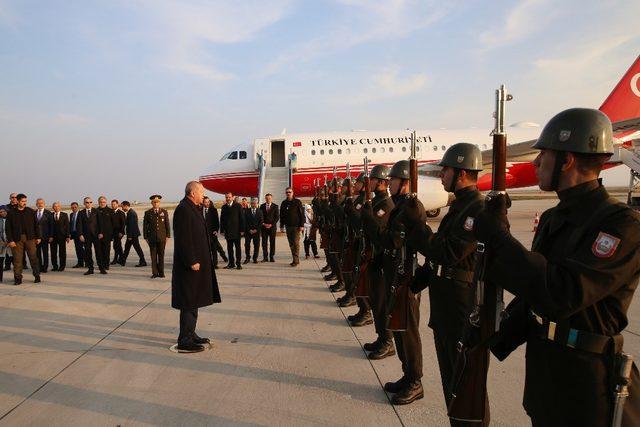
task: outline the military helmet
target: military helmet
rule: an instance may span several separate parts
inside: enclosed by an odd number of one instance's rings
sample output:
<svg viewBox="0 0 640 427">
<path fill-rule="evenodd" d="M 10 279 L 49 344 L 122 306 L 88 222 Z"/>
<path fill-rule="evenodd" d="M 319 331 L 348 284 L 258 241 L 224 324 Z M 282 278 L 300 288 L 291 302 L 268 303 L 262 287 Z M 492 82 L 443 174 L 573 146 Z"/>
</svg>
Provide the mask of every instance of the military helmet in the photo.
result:
<svg viewBox="0 0 640 427">
<path fill-rule="evenodd" d="M 387 180 L 389 179 L 388 174 L 389 176 L 389 167 L 385 165 L 375 165 L 371 170 L 370 174 L 370 178 L 374 178 L 382 180 Z"/>
<path fill-rule="evenodd" d="M 447 149 L 438 165 L 439 166 L 446 166 L 459 169 L 474 171 L 481 171 L 483 168 L 482 155 L 480 149 L 475 145 L 468 143 L 456 143 Z"/>
<path fill-rule="evenodd" d="M 554 116 L 546 125 L 533 147 L 537 149 L 549 149 L 576 153 L 593 154 L 613 154 L 613 142 L 611 122 L 607 116 L 599 110 L 584 108 L 572 108 L 563 111 Z"/>
<path fill-rule="evenodd" d="M 355 183 L 356 182 L 364 182 L 366 175 L 364 172 L 361 172 L 356 179 Z"/>
<path fill-rule="evenodd" d="M 342 186 L 345 187 L 349 185 L 351 183 L 352 179 L 349 177 L 345 178 L 342 182 Z"/>
<path fill-rule="evenodd" d="M 391 178 L 410 179 L 410 164 L 409 160 L 402 160 L 395 163 L 392 167 L 388 175 L 390 179 Z"/>
</svg>

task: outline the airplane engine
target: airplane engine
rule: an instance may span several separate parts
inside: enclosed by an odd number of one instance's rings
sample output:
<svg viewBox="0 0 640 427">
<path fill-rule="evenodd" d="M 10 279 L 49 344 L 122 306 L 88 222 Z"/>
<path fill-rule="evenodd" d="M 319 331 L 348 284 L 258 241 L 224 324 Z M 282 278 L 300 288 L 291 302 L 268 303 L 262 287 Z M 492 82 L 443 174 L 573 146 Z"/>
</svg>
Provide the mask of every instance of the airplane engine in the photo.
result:
<svg viewBox="0 0 640 427">
<path fill-rule="evenodd" d="M 449 193 L 443 189 L 440 178 L 429 176 L 420 175 L 418 181 L 418 197 L 427 211 L 427 216 L 432 218 L 438 216 L 440 212 L 440 208 L 447 206 L 449 201 Z"/>
</svg>

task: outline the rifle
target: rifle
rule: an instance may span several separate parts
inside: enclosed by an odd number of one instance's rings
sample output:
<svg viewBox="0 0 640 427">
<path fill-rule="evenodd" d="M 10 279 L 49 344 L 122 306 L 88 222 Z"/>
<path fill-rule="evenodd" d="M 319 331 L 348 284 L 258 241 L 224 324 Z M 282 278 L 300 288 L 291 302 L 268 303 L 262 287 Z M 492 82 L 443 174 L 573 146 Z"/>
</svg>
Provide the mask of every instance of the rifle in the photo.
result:
<svg viewBox="0 0 640 427">
<path fill-rule="evenodd" d="M 484 242 L 477 242 L 477 262 L 473 280 L 476 285 L 475 306 L 469 317 L 463 336 L 458 344 L 458 353 L 450 390 L 451 398 L 448 407 L 448 416 L 453 419 L 472 422 L 482 422 L 486 415 L 487 390 L 486 386 L 489 363 L 489 341 L 498 329 L 504 312 L 503 290 L 490 282 L 484 282 L 486 261 L 490 255 L 490 248 L 486 248 Z M 506 134 L 504 130 L 504 119 L 505 103 L 513 99 L 512 95 L 507 93 L 505 86 L 501 85 L 496 94 L 495 126 L 492 132 L 493 142 L 492 188 L 486 200 L 506 194 Z"/>
<path fill-rule="evenodd" d="M 357 251 L 358 256 L 355 262 L 354 275 L 353 279 L 356 286 L 355 293 L 356 297 L 367 298 L 369 297 L 367 277 L 366 271 L 371 257 L 371 249 L 367 247 L 362 222 L 358 232 L 359 250 Z M 370 181 L 368 164 L 369 166 L 369 160 L 365 156 L 364 161 L 363 170 L 365 175 L 364 178 L 363 187 L 365 190 L 365 202 L 371 202 L 371 193 L 369 189 Z"/>
<path fill-rule="evenodd" d="M 408 253 L 406 243 L 400 249 L 400 257 L 396 270 L 391 288 L 391 300 L 389 305 L 391 309 L 388 315 L 387 324 L 387 329 L 393 331 L 406 331 L 408 323 L 408 308 L 407 303 L 409 296 L 409 285 L 414 275 L 417 265 L 417 255 L 414 253 Z M 417 197 L 417 186 L 418 178 L 416 148 L 416 133 L 414 130 L 411 135 L 411 154 L 409 159 L 410 167 L 410 193 L 407 198 Z"/>
</svg>

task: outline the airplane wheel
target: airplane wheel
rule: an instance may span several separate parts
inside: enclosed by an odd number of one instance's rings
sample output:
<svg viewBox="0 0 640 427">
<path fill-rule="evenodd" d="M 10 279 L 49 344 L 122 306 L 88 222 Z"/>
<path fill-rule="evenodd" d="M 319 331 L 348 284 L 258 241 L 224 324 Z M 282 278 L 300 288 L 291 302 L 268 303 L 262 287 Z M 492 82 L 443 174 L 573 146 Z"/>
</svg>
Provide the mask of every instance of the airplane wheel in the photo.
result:
<svg viewBox="0 0 640 427">
<path fill-rule="evenodd" d="M 427 217 L 430 218 L 434 218 L 438 216 L 439 216 L 441 210 L 440 209 L 436 209 L 434 210 L 430 210 L 426 212 Z"/>
</svg>

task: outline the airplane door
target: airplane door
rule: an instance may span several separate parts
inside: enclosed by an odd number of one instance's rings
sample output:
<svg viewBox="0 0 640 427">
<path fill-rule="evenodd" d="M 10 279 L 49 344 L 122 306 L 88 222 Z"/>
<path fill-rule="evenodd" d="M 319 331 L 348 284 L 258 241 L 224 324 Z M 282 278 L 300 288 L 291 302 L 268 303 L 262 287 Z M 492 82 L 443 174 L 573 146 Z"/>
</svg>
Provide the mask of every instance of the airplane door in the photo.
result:
<svg viewBox="0 0 640 427">
<path fill-rule="evenodd" d="M 286 164 L 285 159 L 285 150 L 284 146 L 285 140 L 271 140 L 271 167 L 285 167 Z"/>
</svg>

